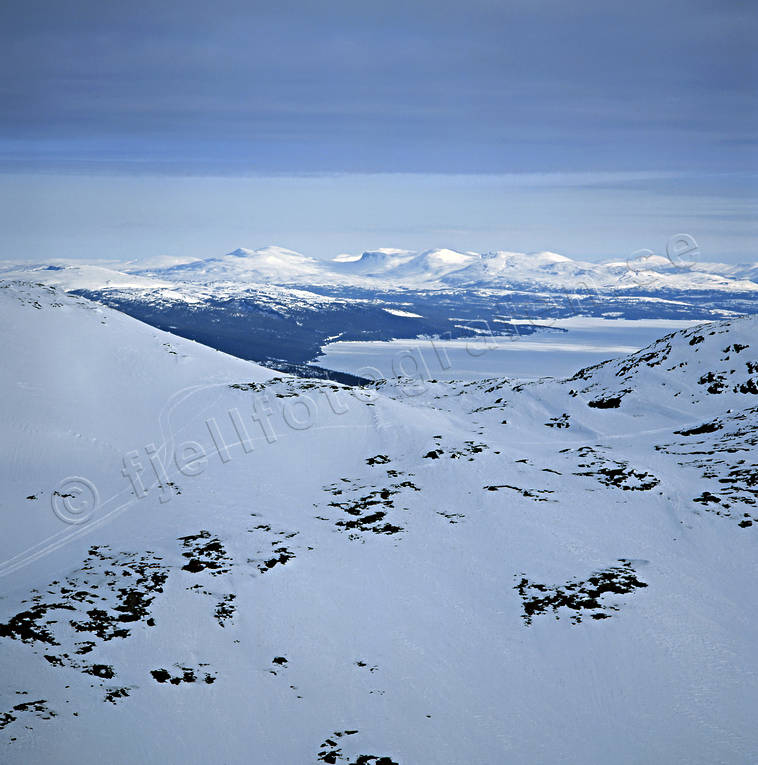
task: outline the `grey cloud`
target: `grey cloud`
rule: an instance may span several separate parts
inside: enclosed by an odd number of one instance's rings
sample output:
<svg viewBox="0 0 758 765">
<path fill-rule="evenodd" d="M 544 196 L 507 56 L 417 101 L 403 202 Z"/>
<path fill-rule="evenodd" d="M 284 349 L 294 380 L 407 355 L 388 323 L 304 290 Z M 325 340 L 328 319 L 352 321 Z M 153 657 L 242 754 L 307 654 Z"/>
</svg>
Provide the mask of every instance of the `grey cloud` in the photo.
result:
<svg viewBox="0 0 758 765">
<path fill-rule="evenodd" d="M 137 159 L 185 163 L 238 164 L 245 169 L 273 171 L 316 170 L 500 171 L 646 168 L 745 169 L 756 159 L 749 139 L 758 127 L 754 102 L 756 10 L 750 3 L 699 1 L 631 4 L 540 2 L 343 2 L 97 3 L 81 0 L 66 3 L 5 1 L 0 8 L 0 143 L 14 140 L 18 156 L 44 160 L 46 147 L 54 143 L 57 156 L 88 154 L 91 161 Z"/>
</svg>

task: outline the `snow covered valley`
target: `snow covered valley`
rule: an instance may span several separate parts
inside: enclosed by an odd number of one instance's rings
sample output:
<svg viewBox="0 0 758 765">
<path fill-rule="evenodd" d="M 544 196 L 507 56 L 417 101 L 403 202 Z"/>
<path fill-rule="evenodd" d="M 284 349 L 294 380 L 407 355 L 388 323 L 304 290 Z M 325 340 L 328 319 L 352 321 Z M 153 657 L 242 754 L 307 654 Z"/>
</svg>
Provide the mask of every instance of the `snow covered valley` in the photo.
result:
<svg viewBox="0 0 758 765">
<path fill-rule="evenodd" d="M 331 381 L 291 377 L 166 332 L 87 299 L 35 281 L 1 281 L 3 458 L 0 503 L 0 664 L 0 760 L 7 763 L 206 762 L 364 765 L 551 762 L 584 763 L 744 763 L 758 752 L 755 711 L 758 706 L 758 556 L 758 317 L 731 318 L 677 329 L 639 351 L 553 379 L 523 381 L 503 376 L 388 380 L 353 388 Z"/>
</svg>

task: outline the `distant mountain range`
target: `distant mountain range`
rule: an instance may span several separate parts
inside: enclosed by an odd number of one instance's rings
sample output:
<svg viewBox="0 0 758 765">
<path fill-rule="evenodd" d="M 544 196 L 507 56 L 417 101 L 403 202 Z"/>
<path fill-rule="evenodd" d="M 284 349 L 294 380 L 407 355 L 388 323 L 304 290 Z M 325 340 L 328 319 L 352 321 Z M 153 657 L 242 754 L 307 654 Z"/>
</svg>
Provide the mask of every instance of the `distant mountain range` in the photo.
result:
<svg viewBox="0 0 758 765">
<path fill-rule="evenodd" d="M 338 285 L 371 288 L 397 288 L 432 289 L 449 288 L 538 289 L 565 290 L 578 288 L 619 291 L 637 290 L 641 287 L 659 290 L 712 290 L 742 292 L 758 292 L 758 263 L 735 265 L 716 263 L 698 263 L 676 264 L 666 257 L 652 256 L 595 263 L 574 260 L 552 252 L 522 253 L 503 251 L 484 253 L 446 249 L 434 249 L 416 252 L 389 248 L 364 252 L 361 256 L 340 256 L 328 262 L 280 247 L 265 247 L 255 250 L 240 248 L 223 256 L 150 268 L 128 267 L 130 273 L 176 281 L 203 282 L 248 282 L 308 285 Z"/>
<path fill-rule="evenodd" d="M 377 290 L 413 289 L 418 290 L 444 289 L 595 290 L 604 292 L 667 291 L 713 291 L 743 293 L 758 293 L 758 262 L 737 265 L 712 262 L 676 263 L 666 257 L 654 255 L 596 262 L 575 260 L 552 252 L 523 253 L 504 251 L 482 253 L 444 249 L 417 251 L 387 248 L 363 252 L 360 256 L 341 255 L 331 260 L 323 260 L 281 247 L 269 246 L 254 250 L 240 248 L 219 257 L 183 260 L 179 257 L 161 257 L 151 261 L 103 262 L 85 265 L 52 261 L 42 264 L 6 265 L 0 272 L 21 271 L 43 272 L 43 281 L 56 283 L 68 289 L 155 287 L 178 283 L 203 284 L 233 284 L 242 287 L 252 284 L 349 287 Z"/>
<path fill-rule="evenodd" d="M 602 318 L 709 320 L 758 313 L 758 263 L 739 265 L 712 263 L 675 263 L 665 257 L 653 256 L 596 263 L 578 261 L 550 252 L 528 254 L 502 251 L 483 253 L 436 249 L 418 252 L 396 249 L 380 249 L 325 261 L 277 246 L 252 250 L 241 248 L 220 257 L 197 260 L 165 256 L 151 262 L 50 263 L 11 265 L 0 268 L 0 277 L 22 279 L 52 286 L 106 304 L 158 328 L 206 344 L 236 356 L 311 376 L 322 373 L 308 364 L 319 357 L 325 344 L 339 340 L 391 340 L 431 336 L 455 339 L 487 334 L 504 335 L 542 331 L 539 326 L 524 326 L 524 321 L 583 316 Z M 521 321 L 517 330 L 511 321 Z"/>
</svg>

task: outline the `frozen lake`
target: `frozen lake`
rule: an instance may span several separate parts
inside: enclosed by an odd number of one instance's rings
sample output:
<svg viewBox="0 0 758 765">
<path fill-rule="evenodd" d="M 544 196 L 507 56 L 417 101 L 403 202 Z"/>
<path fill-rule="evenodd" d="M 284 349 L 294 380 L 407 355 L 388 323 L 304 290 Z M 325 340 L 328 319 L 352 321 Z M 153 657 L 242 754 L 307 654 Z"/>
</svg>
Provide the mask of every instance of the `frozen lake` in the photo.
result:
<svg viewBox="0 0 758 765">
<path fill-rule="evenodd" d="M 360 342 L 336 342 L 328 345 L 315 363 L 327 368 L 375 379 L 403 376 L 422 377 L 426 379 L 472 379 L 495 376 L 502 376 L 529 379 L 546 376 L 569 376 L 583 367 L 636 351 L 670 332 L 700 323 L 696 321 L 574 318 L 532 323 L 542 328 L 537 333 L 511 337 L 487 337 L 453 340 L 433 340 L 427 339 Z"/>
</svg>

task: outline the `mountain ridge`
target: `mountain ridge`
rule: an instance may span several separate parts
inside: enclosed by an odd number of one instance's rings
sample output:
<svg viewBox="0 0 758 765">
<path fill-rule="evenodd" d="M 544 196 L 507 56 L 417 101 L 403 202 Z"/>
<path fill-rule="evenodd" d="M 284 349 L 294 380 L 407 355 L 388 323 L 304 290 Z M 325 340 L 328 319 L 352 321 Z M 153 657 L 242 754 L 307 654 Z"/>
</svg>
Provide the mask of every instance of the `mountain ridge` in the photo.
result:
<svg viewBox="0 0 758 765">
<path fill-rule="evenodd" d="M 82 272 L 80 288 L 94 288 L 143 279 L 201 284 L 277 284 L 283 286 L 338 286 L 372 289 L 448 289 L 542 289 L 564 291 L 577 288 L 610 292 L 651 291 L 710 291 L 752 293 L 758 292 L 758 263 L 734 264 L 699 262 L 676 263 L 666 257 L 651 255 L 624 260 L 612 259 L 595 262 L 576 260 L 550 251 L 525 253 L 502 250 L 482 253 L 441 248 L 416 251 L 388 248 L 368 250 L 357 256 L 342 255 L 330 260 L 322 260 L 277 245 L 256 249 L 238 248 L 225 255 L 177 262 L 181 258 L 159 258 L 143 266 L 139 262 L 78 264 L 56 260 L 46 264 L 5 263 L 0 273 L 36 273 L 47 281 L 54 280 L 56 270 L 60 279 L 67 273 L 72 279 L 68 287 L 73 288 L 76 269 Z M 89 270 L 89 280 L 85 279 L 84 270 Z"/>
<path fill-rule="evenodd" d="M 268 247 L 258 250 L 237 249 L 225 256 L 174 267 L 131 272 L 167 278 L 180 278 L 195 281 L 218 281 L 245 278 L 261 281 L 272 280 L 282 284 L 328 284 L 352 286 L 386 286 L 496 288 L 523 287 L 530 284 L 537 288 L 565 289 L 576 285 L 577 278 L 584 280 L 586 287 L 607 290 L 627 290 L 642 286 L 650 286 L 658 289 L 758 291 L 758 282 L 751 280 L 758 275 L 758 263 L 739 265 L 696 263 L 680 266 L 661 256 L 623 262 L 612 260 L 598 263 L 578 261 L 553 252 L 520 253 L 505 251 L 482 253 L 441 248 L 416 251 L 385 249 L 366 251 L 354 259 L 323 261 L 282 248 Z"/>
</svg>

